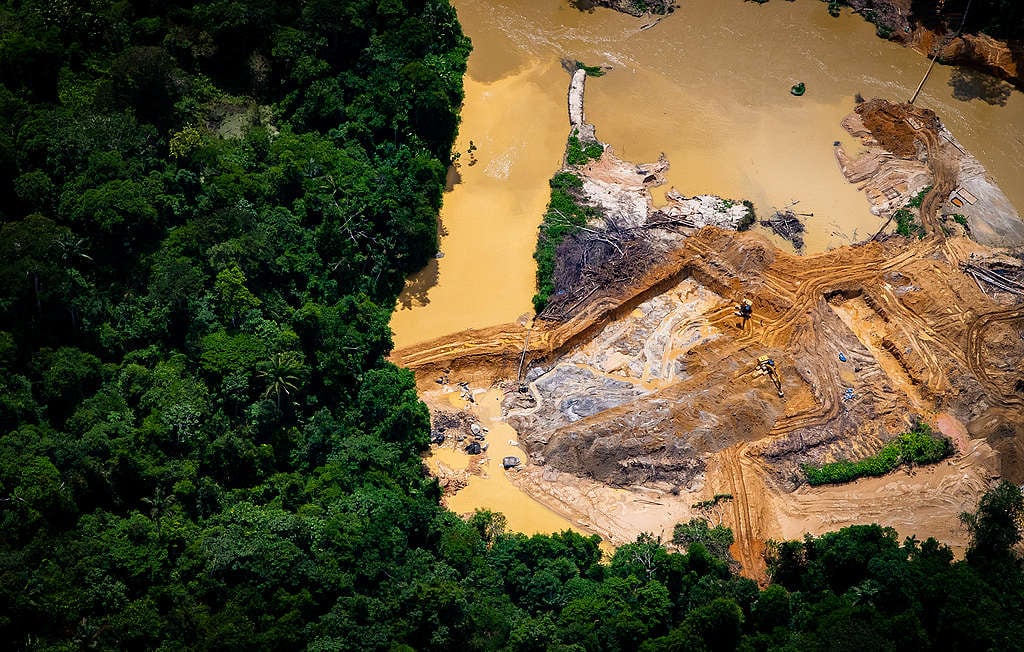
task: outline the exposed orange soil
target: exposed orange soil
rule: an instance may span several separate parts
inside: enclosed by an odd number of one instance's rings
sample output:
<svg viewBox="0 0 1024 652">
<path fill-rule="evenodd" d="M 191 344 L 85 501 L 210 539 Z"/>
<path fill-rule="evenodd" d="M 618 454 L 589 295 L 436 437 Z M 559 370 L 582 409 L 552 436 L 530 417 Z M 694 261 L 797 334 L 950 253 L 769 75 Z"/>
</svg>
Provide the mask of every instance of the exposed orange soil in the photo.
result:
<svg viewBox="0 0 1024 652">
<path fill-rule="evenodd" d="M 1024 400 L 1018 390 L 1024 353 L 1024 307 L 1009 300 L 999 304 L 959 269 L 960 262 L 989 250 L 965 238 L 944 236 L 937 213 L 956 184 L 958 174 L 937 134 L 926 127 L 919 141 L 927 148 L 934 189 L 924 198 L 920 215 L 928 234 L 922 239 L 888 238 L 802 258 L 779 251 L 761 236 L 705 227 L 628 286 L 601 289 L 567 321 L 511 324 L 463 332 L 396 351 L 392 360 L 415 371 L 424 396 L 437 389 L 435 379 L 443 373 L 479 386 L 507 381 L 507 410 L 520 432 L 520 442 L 533 464 L 522 485 L 564 515 L 607 536 L 625 533 L 611 515 L 603 525 L 588 509 L 573 507 L 572 491 L 544 491 L 541 476 L 580 476 L 582 485 L 649 486 L 677 507 L 672 515 L 686 516 L 686 505 L 719 493 L 732 494 L 725 520 L 736 535 L 733 553 L 751 577 L 763 577 L 765 541 L 827 530 L 850 523 L 875 521 L 895 526 L 903 535 L 936 536 L 962 548 L 955 515 L 969 507 L 997 474 L 1019 483 L 1024 479 Z M 718 296 L 699 315 L 711 337 L 698 340 L 682 354 L 670 345 L 660 355 L 684 371 L 654 382 L 632 377 L 625 368 L 600 369 L 579 356 L 585 347 L 688 278 Z M 961 451 L 950 461 L 912 474 L 904 472 L 834 488 L 810 489 L 799 482 L 799 464 L 870 455 L 888 439 L 906 429 L 915 414 L 955 439 Z M 565 420 L 559 414 L 564 396 L 543 392 L 524 374 L 532 368 L 545 372 L 570 363 L 593 379 L 609 373 L 621 387 L 638 387 L 633 395 L 606 409 Z M 774 357 L 781 372 L 785 397 L 779 399 L 766 379 L 752 374 L 754 360 L 763 353 Z M 755 299 L 754 319 L 739 329 L 733 305 L 744 296 Z M 635 342 L 649 350 L 654 334 L 640 334 Z"/>
</svg>

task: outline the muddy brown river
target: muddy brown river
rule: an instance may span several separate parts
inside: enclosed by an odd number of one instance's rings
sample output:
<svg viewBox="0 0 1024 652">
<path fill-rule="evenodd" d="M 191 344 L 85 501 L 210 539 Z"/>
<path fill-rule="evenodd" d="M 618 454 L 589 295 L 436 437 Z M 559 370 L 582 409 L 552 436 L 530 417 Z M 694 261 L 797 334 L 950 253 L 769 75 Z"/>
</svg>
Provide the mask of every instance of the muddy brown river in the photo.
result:
<svg viewBox="0 0 1024 652">
<path fill-rule="evenodd" d="M 687 195 L 706 193 L 753 201 L 759 216 L 795 202 L 795 210 L 807 214 L 806 251 L 820 251 L 871 236 L 883 222 L 869 212 L 867 199 L 843 178 L 833 157 L 833 142 L 840 139 L 851 153 L 858 151 L 838 123 L 853 108 L 855 95 L 908 100 L 929 63 L 921 54 L 875 37 L 874 26 L 847 12 L 833 19 L 818 0 L 760 4 L 731 0 L 681 0 L 679 10 L 650 29 L 639 30 L 647 21 L 608 10 L 578 11 L 563 0 L 453 0 L 464 28 L 475 44 L 465 80 L 466 96 L 456 150 L 462 153 L 442 210 L 441 257 L 411 279 L 391 321 L 397 348 L 461 330 L 508 322 L 532 314 L 535 232 L 548 197 L 547 181 L 560 165 L 568 128 L 566 93 L 569 77 L 560 64 L 562 58 L 611 67 L 605 76 L 587 81 L 586 112 L 599 137 L 627 161 L 648 162 L 664 152 L 672 165 L 661 193 L 672 185 Z M 934 110 L 965 147 L 978 157 L 1020 211 L 1024 206 L 1024 95 L 1003 85 L 951 67 L 936 66 L 916 103 Z M 511 484 L 494 482 L 493 490 L 514 529 L 536 531 L 536 523 L 569 525 L 523 494 L 510 501 Z M 457 503 L 460 510 L 492 506 L 487 481 L 473 478 L 479 485 Z M 807 93 L 798 99 L 788 91 L 797 80 L 806 83 Z"/>
</svg>

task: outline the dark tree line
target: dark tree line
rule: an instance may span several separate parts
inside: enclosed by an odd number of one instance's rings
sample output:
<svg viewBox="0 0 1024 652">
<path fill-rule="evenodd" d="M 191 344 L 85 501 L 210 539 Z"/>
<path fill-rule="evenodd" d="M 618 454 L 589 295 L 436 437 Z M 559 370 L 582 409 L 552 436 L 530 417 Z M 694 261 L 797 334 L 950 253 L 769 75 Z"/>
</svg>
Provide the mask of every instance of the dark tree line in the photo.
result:
<svg viewBox="0 0 1024 652">
<path fill-rule="evenodd" d="M 965 33 L 983 32 L 996 38 L 1019 41 L 1024 39 L 1024 5 L 1016 0 L 971 0 L 970 4 L 965 0 L 948 0 L 942 7 L 943 13 L 954 20 L 947 19 L 948 28 L 957 29 L 966 10 L 966 17 L 963 21 Z M 936 15 L 936 3 L 927 3 L 920 0 L 913 0 L 912 9 L 928 19 Z"/>
<path fill-rule="evenodd" d="M 839 649 L 865 643 L 952 649 L 1008 649 L 1021 640 L 1021 574 L 1011 548 L 1016 542 L 1021 496 L 1005 486 L 965 520 L 976 540 L 966 561 L 957 562 L 935 541 L 898 543 L 892 531 L 872 526 L 780 545 L 772 558 L 777 583 L 763 590 L 734 572 L 728 531 L 698 521 L 678 526 L 672 545 L 643 536 L 602 563 L 597 539 L 569 532 L 535 537 L 505 532 L 499 515 L 482 512 L 465 521 L 439 507 L 439 485 L 422 471 L 430 420 L 409 372 L 388 364 L 390 310 L 406 275 L 436 251 L 436 217 L 455 130 L 469 45 L 447 0 L 84 1 L 8 0 L 0 3 L 0 639 L 8 649 L 484 650 Z"/>
</svg>

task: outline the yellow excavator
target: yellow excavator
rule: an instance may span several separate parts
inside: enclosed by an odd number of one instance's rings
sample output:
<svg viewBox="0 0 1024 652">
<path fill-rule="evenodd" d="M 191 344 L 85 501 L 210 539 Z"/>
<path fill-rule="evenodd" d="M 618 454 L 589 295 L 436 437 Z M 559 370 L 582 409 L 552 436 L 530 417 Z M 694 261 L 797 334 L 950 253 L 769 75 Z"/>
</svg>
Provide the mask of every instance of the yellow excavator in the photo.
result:
<svg viewBox="0 0 1024 652">
<path fill-rule="evenodd" d="M 784 397 L 781 378 L 776 368 L 774 360 L 767 355 L 761 355 L 758 358 L 755 376 L 762 375 L 766 375 L 775 386 L 779 397 Z"/>
</svg>

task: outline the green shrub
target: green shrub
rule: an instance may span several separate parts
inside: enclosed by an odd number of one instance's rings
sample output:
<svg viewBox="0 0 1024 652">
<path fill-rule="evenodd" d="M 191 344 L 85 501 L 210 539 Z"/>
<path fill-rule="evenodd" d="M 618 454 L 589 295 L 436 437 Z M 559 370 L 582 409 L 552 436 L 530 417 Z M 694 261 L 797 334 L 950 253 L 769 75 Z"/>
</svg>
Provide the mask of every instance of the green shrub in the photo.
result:
<svg viewBox="0 0 1024 652">
<path fill-rule="evenodd" d="M 659 0 L 632 0 L 632 4 L 636 11 L 640 13 L 645 13 L 664 14 L 671 13 L 674 8 L 674 3 L 666 3 Z M 762 0 L 766 2 L 767 0 Z"/>
<path fill-rule="evenodd" d="M 570 172 L 563 171 L 555 174 L 549 181 L 549 186 L 553 189 L 560 189 L 577 188 L 582 187 L 582 179 L 577 175 Z"/>
<path fill-rule="evenodd" d="M 598 77 L 603 76 L 606 72 L 599 66 L 589 66 L 577 60 L 575 63 L 577 69 L 581 69 L 586 72 L 587 76 Z"/>
<path fill-rule="evenodd" d="M 753 203 L 749 200 L 743 200 L 742 204 L 747 208 L 747 212 L 738 224 L 736 229 L 739 231 L 746 231 L 756 222 L 756 216 Z"/>
<path fill-rule="evenodd" d="M 908 202 L 906 206 L 912 208 L 920 208 L 926 195 L 932 190 L 933 186 L 928 185 L 924 188 L 913 198 Z"/>
<path fill-rule="evenodd" d="M 951 216 L 954 221 L 962 226 L 966 229 L 968 228 L 968 224 L 967 217 L 961 214 L 954 214 Z"/>
<path fill-rule="evenodd" d="M 566 237 L 578 231 L 597 212 L 594 208 L 580 204 L 572 193 L 573 190 L 582 186 L 582 180 L 576 175 L 570 172 L 559 172 L 548 182 L 552 189 L 548 206 L 539 229 L 538 239 L 534 255 L 537 265 L 536 280 L 537 292 L 532 299 L 535 310 L 538 314 L 545 308 L 554 290 L 554 276 L 557 248 Z"/>
<path fill-rule="evenodd" d="M 920 238 L 924 236 L 924 231 L 923 227 L 915 222 L 913 214 L 906 208 L 897 210 L 893 216 L 897 226 L 896 233 L 905 237 L 916 235 Z"/>
<path fill-rule="evenodd" d="M 932 190 L 932 186 L 927 186 L 909 200 L 903 208 L 896 211 L 893 217 L 897 224 L 896 233 L 903 236 L 908 237 L 916 235 L 920 238 L 924 237 L 925 231 L 922 225 L 915 223 L 914 217 L 909 208 L 919 209 L 921 206 L 926 195 Z"/>
<path fill-rule="evenodd" d="M 807 464 L 801 466 L 809 484 L 813 486 L 846 483 L 862 477 L 875 477 L 884 475 L 894 470 L 903 464 L 933 464 L 953 454 L 953 446 L 949 439 L 937 434 L 925 423 L 918 423 L 913 430 L 902 434 L 887 444 L 874 456 L 855 461 L 841 460 L 819 466 Z"/>
<path fill-rule="evenodd" d="M 578 166 L 585 165 L 591 160 L 597 160 L 603 153 L 603 148 L 599 142 L 591 142 L 585 143 L 579 139 L 577 130 L 574 129 L 568 139 L 566 155 L 566 161 L 569 165 Z"/>
</svg>

